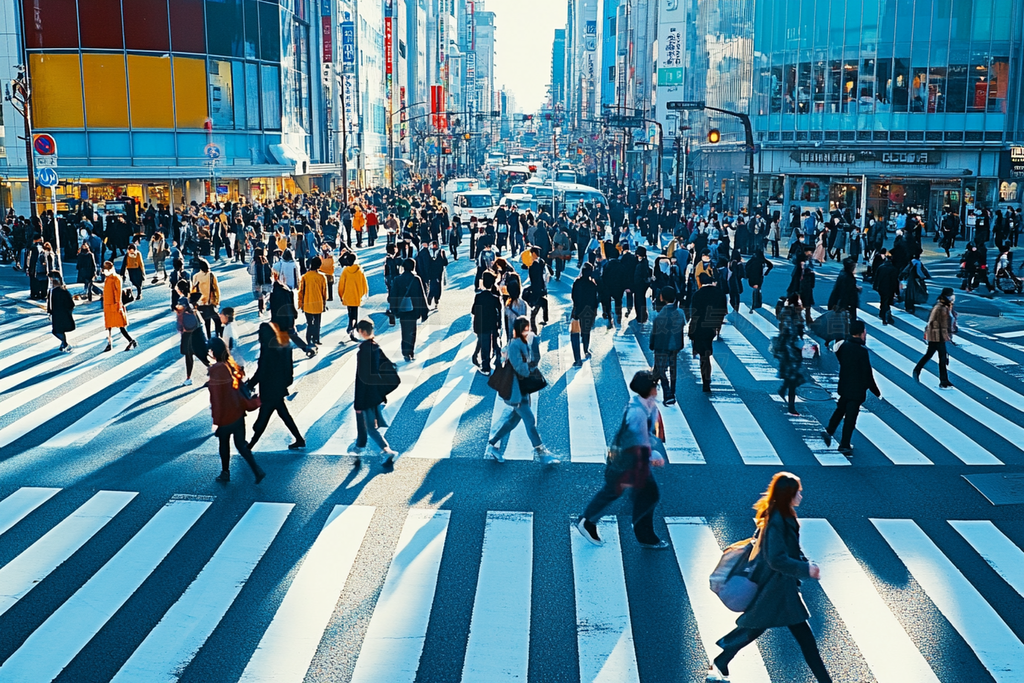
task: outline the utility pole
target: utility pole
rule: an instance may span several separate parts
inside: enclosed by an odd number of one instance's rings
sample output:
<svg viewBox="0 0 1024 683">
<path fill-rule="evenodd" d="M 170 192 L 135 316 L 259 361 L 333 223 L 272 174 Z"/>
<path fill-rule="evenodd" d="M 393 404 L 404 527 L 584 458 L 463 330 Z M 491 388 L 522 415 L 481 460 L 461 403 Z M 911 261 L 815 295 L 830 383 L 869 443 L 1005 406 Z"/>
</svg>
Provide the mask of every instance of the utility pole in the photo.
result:
<svg viewBox="0 0 1024 683">
<path fill-rule="evenodd" d="M 347 195 L 348 183 L 347 142 L 348 129 L 347 104 L 344 79 L 340 79 L 341 115 L 341 128 L 342 150 L 341 158 L 343 178 L 343 194 L 346 205 L 348 201 L 348 193 Z"/>
<path fill-rule="evenodd" d="M 5 92 L 5 98 L 23 118 L 26 152 L 27 185 L 29 194 L 30 214 L 32 218 L 37 218 L 35 174 L 32 145 L 31 120 L 31 92 L 28 73 L 25 66 L 17 65 L 15 68 L 17 72 L 17 77 L 11 81 L 10 85 Z M 56 217 L 56 205 L 54 214 Z"/>
</svg>

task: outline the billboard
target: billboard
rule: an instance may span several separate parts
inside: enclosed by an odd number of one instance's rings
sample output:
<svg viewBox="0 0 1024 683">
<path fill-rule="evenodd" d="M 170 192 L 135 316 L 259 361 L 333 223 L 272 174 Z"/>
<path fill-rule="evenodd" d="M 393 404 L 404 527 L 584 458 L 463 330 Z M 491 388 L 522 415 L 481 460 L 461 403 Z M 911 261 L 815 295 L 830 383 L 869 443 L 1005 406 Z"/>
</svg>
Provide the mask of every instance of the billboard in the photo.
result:
<svg viewBox="0 0 1024 683">
<path fill-rule="evenodd" d="M 686 35 L 685 31 L 686 11 L 679 0 L 667 0 L 659 6 L 657 84 L 657 120 L 663 124 L 665 137 L 674 137 L 679 126 L 685 123 L 685 113 L 673 114 L 673 122 L 668 119 L 666 105 L 668 101 L 684 100 L 684 71 L 686 59 Z"/>
<path fill-rule="evenodd" d="M 351 21 L 346 21 L 341 23 L 341 40 L 342 62 L 345 67 L 354 66 L 356 61 L 355 42 L 355 24 Z"/>
</svg>

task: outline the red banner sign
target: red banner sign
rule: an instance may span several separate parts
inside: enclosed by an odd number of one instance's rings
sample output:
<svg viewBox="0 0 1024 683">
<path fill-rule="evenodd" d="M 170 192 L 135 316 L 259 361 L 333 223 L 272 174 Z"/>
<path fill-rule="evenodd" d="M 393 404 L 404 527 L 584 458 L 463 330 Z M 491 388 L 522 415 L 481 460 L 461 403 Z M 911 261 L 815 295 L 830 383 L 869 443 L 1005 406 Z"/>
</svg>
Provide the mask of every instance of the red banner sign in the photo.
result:
<svg viewBox="0 0 1024 683">
<path fill-rule="evenodd" d="M 333 36 L 331 20 L 331 16 L 322 16 L 322 35 L 323 53 L 322 60 L 325 64 L 333 62 Z"/>
<path fill-rule="evenodd" d="M 385 30 L 384 41 L 386 74 L 391 75 L 393 72 L 393 28 L 392 24 L 393 20 L 390 16 L 385 19 Z"/>
</svg>

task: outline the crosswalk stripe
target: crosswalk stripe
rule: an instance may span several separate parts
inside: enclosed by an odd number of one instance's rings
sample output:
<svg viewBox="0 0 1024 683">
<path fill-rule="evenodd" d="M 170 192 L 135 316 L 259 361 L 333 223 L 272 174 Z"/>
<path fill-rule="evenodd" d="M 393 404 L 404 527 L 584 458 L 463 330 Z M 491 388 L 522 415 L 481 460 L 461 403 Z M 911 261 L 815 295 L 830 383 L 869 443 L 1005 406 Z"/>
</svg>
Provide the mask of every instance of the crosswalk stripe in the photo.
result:
<svg viewBox="0 0 1024 683">
<path fill-rule="evenodd" d="M 301 683 L 304 679 L 332 615 L 375 511 L 375 507 L 338 505 L 334 507 L 319 534 L 307 553 L 286 594 L 240 678 L 238 683 Z"/>
<path fill-rule="evenodd" d="M 1024 598 L 1024 552 L 1010 541 L 990 520 L 949 520 L 949 524 L 973 547 L 990 566 L 1001 577 L 1019 594 Z"/>
<path fill-rule="evenodd" d="M 372 615 L 350 683 L 411 683 L 415 680 L 424 644 L 450 517 L 450 510 L 409 509 L 386 579 Z"/>
<path fill-rule="evenodd" d="M 37 428 L 59 414 L 109 387 L 129 374 L 153 361 L 180 342 L 175 336 L 132 355 L 126 360 L 116 365 L 95 378 L 75 387 L 73 391 L 65 393 L 31 412 L 0 430 L 0 447 L 6 446 Z"/>
<path fill-rule="evenodd" d="M 705 460 L 684 413 L 678 403 L 674 406 L 660 406 L 659 410 L 665 426 L 665 443 L 669 464 L 705 464 Z M 627 386 L 637 371 L 651 369 L 636 337 L 616 335 L 613 342 L 622 372 L 623 378 Z"/>
<path fill-rule="evenodd" d="M 826 445 L 821 434 L 825 426 L 813 415 L 805 411 L 795 415 L 791 415 L 787 413 L 786 417 L 798 435 L 821 465 L 826 466 L 848 466 L 852 465 L 849 459 L 835 448 Z M 781 405 L 787 404 L 787 399 L 782 398 L 776 393 L 772 393 L 769 398 Z"/>
<path fill-rule="evenodd" d="M 569 526 L 576 604 L 576 623 L 579 658 L 580 680 L 592 683 L 639 683 L 639 678 L 616 517 L 610 516 L 602 519 L 597 526 L 605 545 L 597 547 L 582 537 L 573 524 Z"/>
<path fill-rule="evenodd" d="M 1024 400 L 1024 395 L 950 357 L 949 372 L 964 378 L 974 386 L 994 397 L 1011 407 L 1022 412 L 1021 404 Z M 868 314 L 860 315 L 865 321 L 870 323 L 873 329 L 901 342 L 910 348 L 916 349 L 924 344 L 923 340 L 916 339 L 892 326 L 882 327 L 879 319 Z M 902 366 L 912 368 L 916 360 L 908 359 Z M 935 367 L 930 364 L 925 368 L 931 372 Z M 961 337 L 957 342 L 957 346 L 963 346 L 963 341 Z M 923 376 L 923 381 L 930 380 L 930 376 Z M 1013 368 L 1019 368 L 1019 364 L 1014 364 Z M 969 375 L 965 374 L 965 370 L 969 371 Z M 1020 431 L 1024 435 L 1024 428 Z M 900 356 L 906 357 L 901 352 Z"/>
<path fill-rule="evenodd" d="M 486 521 L 477 586 L 462 677 L 463 683 L 495 683 L 526 682 L 528 673 L 533 562 L 533 513 L 488 511 Z"/>
<path fill-rule="evenodd" d="M 7 320 L 6 317 L 0 325 L 0 332 L 8 333 L 36 323 L 46 323 L 47 319 L 45 315 L 41 314 L 37 315 L 30 315 L 24 314 L 16 318 L 14 313 Z M 19 293 L 10 293 L 7 295 L 17 297 Z M 30 291 L 26 290 L 23 296 L 27 296 Z M 41 332 L 45 328 L 40 328 Z"/>
<path fill-rule="evenodd" d="M 711 382 L 713 391 L 709 398 L 711 404 L 728 430 L 728 433 L 745 465 L 783 465 L 774 447 L 713 356 L 711 360 L 712 370 Z M 690 359 L 690 367 L 694 377 L 700 379 L 700 360 L 689 353 Z"/>
<path fill-rule="evenodd" d="M 907 519 L 871 519 L 873 524 L 943 615 L 965 640 L 988 671 L 998 683 L 1019 683 L 1024 680 L 1024 645 L 991 606 L 914 521 Z"/>
<path fill-rule="evenodd" d="M 726 324 L 721 327 L 721 338 L 747 371 L 758 381 L 766 381 L 775 382 L 779 381 L 777 369 L 767 362 L 761 352 L 740 333 L 734 325 Z"/>
<path fill-rule="evenodd" d="M 1020 363 L 1011 360 L 985 347 L 972 342 L 960 335 L 957 339 L 957 347 L 962 350 L 983 360 L 993 366 L 1011 373 L 1020 367 Z M 926 329 L 926 322 L 914 315 L 892 308 L 891 311 L 895 319 L 902 321 L 922 332 Z M 877 302 L 872 302 L 867 305 L 879 309 L 881 305 Z M 912 340 L 919 345 L 921 340 Z M 885 332 L 889 332 L 888 326 Z M 906 338 L 911 339 L 908 334 Z M 905 338 L 901 336 L 901 340 Z"/>
<path fill-rule="evenodd" d="M 355 383 L 357 350 L 353 349 L 345 355 L 325 380 L 323 388 L 316 395 L 295 417 L 296 424 L 302 429 L 310 429 L 329 412 L 336 407 L 338 402 Z M 273 438 L 273 428 L 268 428 L 267 433 L 264 438 Z"/>
<path fill-rule="evenodd" d="M 820 584 L 842 619 L 843 624 L 856 643 L 878 683 L 901 683 L 908 681 L 938 683 L 938 679 L 905 630 L 878 594 L 867 574 L 827 520 L 803 518 L 800 523 L 800 540 L 803 552 L 821 567 Z"/>
<path fill-rule="evenodd" d="M 0 683 L 41 682 L 54 680 L 61 672 L 124 604 L 208 508 L 210 502 L 193 500 L 171 500 L 70 598 L 48 617 L 0 667 Z"/>
<path fill-rule="evenodd" d="M 4 534 L 28 515 L 60 491 L 60 488 L 28 487 L 21 487 L 0 501 L 0 535 Z"/>
<path fill-rule="evenodd" d="M 171 364 L 131 384 L 123 390 L 98 406 L 70 426 L 42 444 L 43 447 L 52 448 L 68 447 L 75 444 L 87 444 L 102 432 L 108 425 L 121 418 L 128 408 L 154 387 L 164 386 L 177 369 L 177 364 Z"/>
<path fill-rule="evenodd" d="M 916 448 L 876 415 L 862 406 L 858 420 L 858 431 L 881 451 L 884 456 L 896 465 L 929 465 L 934 464 Z M 770 322 L 768 318 L 756 313 L 750 312 L 740 314 L 768 339 L 777 334 L 777 327 Z M 821 375 L 812 375 L 817 383 L 824 385 Z M 838 379 L 832 375 L 829 380 L 834 385 Z M 773 315 L 765 309 L 766 314 L 774 319 Z M 832 392 L 833 398 L 837 398 L 836 393 Z"/>
<path fill-rule="evenodd" d="M 233 528 L 195 580 L 168 611 L 112 679 L 112 683 L 154 683 L 158 681 L 175 682 L 219 623 L 283 525 L 294 504 L 255 502 Z"/>
<path fill-rule="evenodd" d="M 462 333 L 455 336 L 462 341 L 458 352 L 450 365 L 442 387 L 434 393 L 434 401 L 423 428 L 419 433 L 416 443 L 407 453 L 407 457 L 418 458 L 441 459 L 450 458 L 456 433 L 467 402 L 476 373 L 471 359 L 477 342 L 474 334 Z"/>
<path fill-rule="evenodd" d="M 1003 339 L 1010 339 L 1024 337 L 1024 330 L 1015 330 L 1013 331 L 997 333 L 996 332 L 995 336 Z"/>
<path fill-rule="evenodd" d="M 706 520 L 699 517 L 666 517 L 665 521 L 690 604 L 697 622 L 699 635 L 709 663 L 721 650 L 715 642 L 735 627 L 736 614 L 728 610 L 708 588 L 708 579 L 721 557 L 722 550 Z M 771 683 L 758 647 L 752 646 L 741 650 L 728 667 L 734 680 L 752 683 Z"/>
<path fill-rule="evenodd" d="M 559 335 L 559 346 L 561 365 L 564 370 L 568 416 L 571 462 L 596 463 L 604 463 L 607 456 L 607 447 L 594 376 L 592 370 L 594 361 L 584 363 L 581 368 L 574 368 L 569 335 Z"/>
<path fill-rule="evenodd" d="M 0 616 L 8 610 L 59 566 L 64 563 L 126 506 L 138 494 L 134 492 L 108 491 L 99 491 L 74 512 L 59 523 L 24 551 L 0 569 Z"/>
</svg>

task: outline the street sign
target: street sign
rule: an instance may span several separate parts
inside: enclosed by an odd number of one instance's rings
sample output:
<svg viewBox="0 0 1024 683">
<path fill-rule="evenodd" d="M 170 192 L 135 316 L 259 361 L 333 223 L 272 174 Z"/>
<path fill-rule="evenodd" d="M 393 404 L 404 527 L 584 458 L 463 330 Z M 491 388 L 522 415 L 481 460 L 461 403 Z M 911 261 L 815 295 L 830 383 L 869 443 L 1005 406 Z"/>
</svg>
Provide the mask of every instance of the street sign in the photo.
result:
<svg viewBox="0 0 1024 683">
<path fill-rule="evenodd" d="M 56 155 L 57 151 L 57 146 L 53 137 L 48 134 L 33 134 L 33 150 L 36 155 L 45 156 Z"/>
<path fill-rule="evenodd" d="M 671 111 L 686 110 L 700 110 L 705 108 L 706 104 L 704 101 L 670 101 L 666 103 L 666 109 Z"/>
<path fill-rule="evenodd" d="M 221 151 L 218 145 L 211 143 L 204 146 L 204 153 L 208 158 L 212 160 L 220 158 L 221 154 Z"/>
<path fill-rule="evenodd" d="M 53 168 L 45 167 L 39 169 L 36 174 L 36 181 L 41 187 L 48 188 L 54 188 L 59 184 L 59 179 L 56 172 Z"/>
<path fill-rule="evenodd" d="M 55 168 L 57 165 L 57 157 L 53 155 L 47 156 L 36 156 L 34 160 L 34 164 L 36 168 L 44 168 L 42 167 Z"/>
<path fill-rule="evenodd" d="M 611 115 L 609 117 L 609 121 L 608 125 L 613 127 L 632 128 L 640 128 L 644 126 L 643 118 L 634 116 Z"/>
</svg>

